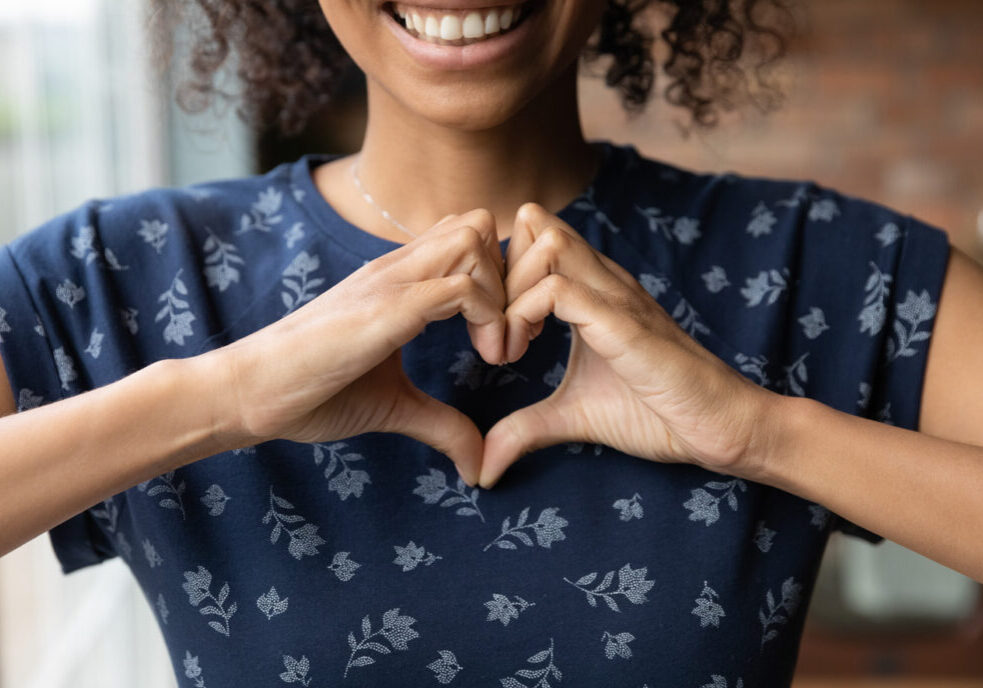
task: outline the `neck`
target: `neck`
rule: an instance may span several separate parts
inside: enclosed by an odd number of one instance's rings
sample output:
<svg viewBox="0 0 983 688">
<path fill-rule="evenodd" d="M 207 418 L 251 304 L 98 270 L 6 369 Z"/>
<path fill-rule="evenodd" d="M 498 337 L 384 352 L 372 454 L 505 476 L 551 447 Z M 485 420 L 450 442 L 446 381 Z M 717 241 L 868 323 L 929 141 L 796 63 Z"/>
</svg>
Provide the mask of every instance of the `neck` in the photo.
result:
<svg viewBox="0 0 983 688">
<path fill-rule="evenodd" d="M 600 160 L 598 151 L 584 139 L 579 118 L 575 66 L 506 122 L 483 130 L 470 130 L 442 125 L 413 114 L 371 80 L 368 85 L 369 116 L 359 164 L 359 177 L 376 202 L 397 220 L 418 235 L 448 214 L 459 214 L 481 207 L 493 213 L 500 241 L 511 235 L 514 213 L 523 202 L 535 201 L 553 213 L 564 207 L 586 187 L 593 178 Z"/>
</svg>

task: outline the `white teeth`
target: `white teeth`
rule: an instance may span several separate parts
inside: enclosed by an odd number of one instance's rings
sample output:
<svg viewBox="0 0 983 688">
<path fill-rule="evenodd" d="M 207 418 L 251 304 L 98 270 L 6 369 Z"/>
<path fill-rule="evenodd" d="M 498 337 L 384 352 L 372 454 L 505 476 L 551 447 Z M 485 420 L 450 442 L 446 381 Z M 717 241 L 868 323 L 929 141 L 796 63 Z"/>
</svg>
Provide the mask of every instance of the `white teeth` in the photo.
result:
<svg viewBox="0 0 983 688">
<path fill-rule="evenodd" d="M 484 34 L 490 34 L 500 31 L 499 17 L 498 12 L 491 12 L 486 17 L 484 27 Z"/>
<path fill-rule="evenodd" d="M 466 16 L 463 25 L 463 36 L 466 38 L 479 38 L 483 36 L 485 32 L 480 14 L 473 12 Z"/>
<path fill-rule="evenodd" d="M 425 23 L 425 32 L 428 37 L 438 38 L 440 34 L 439 24 L 436 18 L 432 16 L 428 16 Z"/>
<path fill-rule="evenodd" d="M 465 45 L 480 41 L 505 31 L 517 24 L 522 16 L 521 5 L 515 5 L 507 7 L 493 7 L 472 11 L 461 11 L 443 10 L 393 3 L 392 8 L 395 14 L 402 19 L 406 30 L 429 42 L 444 44 Z"/>
<path fill-rule="evenodd" d="M 500 21 L 501 29 L 503 30 L 507 29 L 511 25 L 513 14 L 511 8 L 506 8 L 501 14 Z"/>
<path fill-rule="evenodd" d="M 461 21 L 458 17 L 451 15 L 444 15 L 440 23 L 440 37 L 445 40 L 456 40 L 462 38 L 462 28 Z"/>
</svg>

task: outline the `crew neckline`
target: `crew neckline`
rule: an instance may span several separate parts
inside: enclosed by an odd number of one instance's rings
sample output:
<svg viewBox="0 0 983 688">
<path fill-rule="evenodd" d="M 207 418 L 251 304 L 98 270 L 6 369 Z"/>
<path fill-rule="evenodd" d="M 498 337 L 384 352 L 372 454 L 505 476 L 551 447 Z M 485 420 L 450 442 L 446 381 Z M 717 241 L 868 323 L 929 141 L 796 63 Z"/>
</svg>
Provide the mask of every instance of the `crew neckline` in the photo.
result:
<svg viewBox="0 0 983 688">
<path fill-rule="evenodd" d="M 342 153 L 308 153 L 301 156 L 292 166 L 290 181 L 293 188 L 304 192 L 299 202 L 294 194 L 289 194 L 307 214 L 318 229 L 341 244 L 347 249 L 363 258 L 371 260 L 404 245 L 368 232 L 342 217 L 320 192 L 313 180 L 312 171 L 315 166 L 343 157 Z M 631 145 L 619 145 L 603 139 L 588 141 L 590 145 L 602 149 L 602 158 L 593 178 L 583 190 L 555 214 L 568 224 L 577 211 L 575 204 L 586 197 L 592 196 L 593 205 L 599 205 L 605 196 L 611 179 L 616 176 L 611 173 L 616 164 L 617 152 L 622 149 L 634 149 Z M 498 242 L 504 251 L 511 237 Z"/>
</svg>

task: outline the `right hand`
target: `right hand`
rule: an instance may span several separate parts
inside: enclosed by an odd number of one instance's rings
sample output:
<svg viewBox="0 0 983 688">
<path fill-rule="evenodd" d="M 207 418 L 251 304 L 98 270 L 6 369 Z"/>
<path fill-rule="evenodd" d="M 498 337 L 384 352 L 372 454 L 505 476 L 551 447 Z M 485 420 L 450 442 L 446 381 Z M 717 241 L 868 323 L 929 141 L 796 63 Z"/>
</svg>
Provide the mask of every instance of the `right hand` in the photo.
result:
<svg viewBox="0 0 983 688">
<path fill-rule="evenodd" d="M 332 441 L 371 431 L 399 433 L 422 441 L 447 455 L 468 484 L 476 484 L 483 450 L 483 436 L 471 420 L 458 410 L 424 393 L 409 380 L 401 364 L 401 347 L 419 334 L 428 322 L 446 319 L 460 312 L 465 317 L 471 341 L 485 362 L 494 365 L 504 362 L 505 320 L 504 266 L 492 213 L 480 209 L 459 215 L 449 215 L 414 240 L 367 263 L 327 291 L 285 317 L 233 343 L 209 353 L 231 368 L 234 381 L 231 394 L 235 425 L 250 445 L 278 438 L 307 443 Z"/>
</svg>

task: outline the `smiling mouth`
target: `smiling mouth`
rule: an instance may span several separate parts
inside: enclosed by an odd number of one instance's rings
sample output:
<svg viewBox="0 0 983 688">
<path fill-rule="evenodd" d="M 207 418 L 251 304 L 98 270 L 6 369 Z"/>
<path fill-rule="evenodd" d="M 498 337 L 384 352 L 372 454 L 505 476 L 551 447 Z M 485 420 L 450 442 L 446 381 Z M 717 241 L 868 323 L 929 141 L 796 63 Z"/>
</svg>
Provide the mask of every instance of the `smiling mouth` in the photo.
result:
<svg viewBox="0 0 983 688">
<path fill-rule="evenodd" d="M 535 9 L 538 0 L 523 1 L 477 9 L 463 10 L 441 9 L 418 6 L 402 2 L 385 2 L 382 8 L 406 31 L 419 40 L 441 45 L 463 46 L 481 42 L 509 33 L 522 23 Z"/>
</svg>

